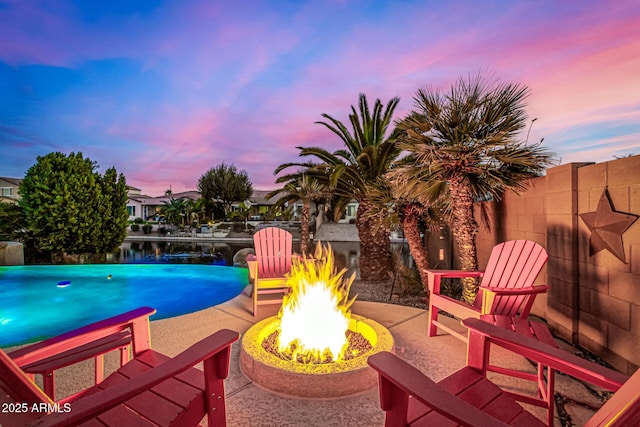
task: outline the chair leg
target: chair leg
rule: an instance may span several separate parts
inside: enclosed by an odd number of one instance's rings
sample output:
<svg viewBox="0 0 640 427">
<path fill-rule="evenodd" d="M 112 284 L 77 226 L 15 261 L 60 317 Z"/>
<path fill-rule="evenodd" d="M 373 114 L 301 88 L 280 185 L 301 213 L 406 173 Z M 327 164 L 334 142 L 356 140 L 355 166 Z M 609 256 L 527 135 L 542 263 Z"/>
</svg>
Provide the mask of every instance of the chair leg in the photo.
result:
<svg viewBox="0 0 640 427">
<path fill-rule="evenodd" d="M 254 318 L 257 314 L 258 298 L 258 296 L 257 287 L 254 284 L 253 297 L 253 314 Z"/>
<path fill-rule="evenodd" d="M 94 364 L 95 383 L 96 385 L 101 383 L 103 381 L 104 377 L 104 354 L 99 354 L 101 355 L 96 356 L 94 361 L 95 365 Z"/>
<path fill-rule="evenodd" d="M 433 306 L 432 304 L 429 304 L 428 319 L 428 337 L 432 337 L 437 335 L 437 325 L 434 323 L 437 322 L 438 316 L 438 308 Z"/>
<path fill-rule="evenodd" d="M 224 384 L 224 379 L 228 377 L 229 362 L 230 354 L 230 347 L 227 348 L 203 361 L 204 374 L 205 378 L 205 405 L 207 412 L 207 421 L 209 426 L 218 426 L 222 427 L 226 426 L 226 406 Z"/>
<path fill-rule="evenodd" d="M 552 426 L 554 421 L 555 411 L 555 398 L 554 394 L 555 380 L 555 370 L 538 362 L 537 367 L 538 397 L 547 405 L 547 425 Z M 545 369 L 546 371 L 546 379 L 545 376 Z"/>
<path fill-rule="evenodd" d="M 42 373 L 43 380 L 43 384 L 44 392 L 55 402 L 55 371 L 46 371 Z"/>
<path fill-rule="evenodd" d="M 555 380 L 555 371 L 551 368 L 547 366 L 547 389 L 546 391 L 548 399 L 548 412 L 547 417 L 548 425 L 553 425 L 555 413 L 555 398 L 554 394 Z"/>
<path fill-rule="evenodd" d="M 124 366 L 125 364 L 129 362 L 130 358 L 130 347 L 128 344 L 127 346 L 121 347 L 120 350 L 120 367 Z"/>
</svg>

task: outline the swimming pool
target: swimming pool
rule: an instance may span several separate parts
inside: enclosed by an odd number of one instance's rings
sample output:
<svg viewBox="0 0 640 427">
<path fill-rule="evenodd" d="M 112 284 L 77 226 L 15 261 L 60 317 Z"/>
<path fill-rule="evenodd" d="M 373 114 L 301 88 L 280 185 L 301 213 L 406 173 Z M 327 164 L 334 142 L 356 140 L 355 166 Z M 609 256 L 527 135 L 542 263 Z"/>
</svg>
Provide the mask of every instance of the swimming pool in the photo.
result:
<svg viewBox="0 0 640 427">
<path fill-rule="evenodd" d="M 200 310 L 229 300 L 240 294 L 248 283 L 248 270 L 242 268 L 192 264 L 88 264 L 84 265 L 43 265 L 0 267 L 0 348 L 41 340 L 58 334 L 142 306 L 154 307 L 158 312 L 151 319 L 167 318 Z"/>
</svg>

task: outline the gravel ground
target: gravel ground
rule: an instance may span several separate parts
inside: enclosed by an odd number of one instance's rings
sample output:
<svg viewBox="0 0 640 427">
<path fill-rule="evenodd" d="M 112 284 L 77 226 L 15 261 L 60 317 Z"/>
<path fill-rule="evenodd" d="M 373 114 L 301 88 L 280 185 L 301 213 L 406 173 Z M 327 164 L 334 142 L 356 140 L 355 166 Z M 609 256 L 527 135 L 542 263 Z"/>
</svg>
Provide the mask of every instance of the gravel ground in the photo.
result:
<svg viewBox="0 0 640 427">
<path fill-rule="evenodd" d="M 352 284 L 351 288 L 350 297 L 357 295 L 357 299 L 361 301 L 379 302 L 410 306 L 423 309 L 428 309 L 425 298 L 424 291 L 415 296 L 405 292 L 401 292 L 395 284 L 391 281 L 376 282 L 357 280 Z"/>
</svg>

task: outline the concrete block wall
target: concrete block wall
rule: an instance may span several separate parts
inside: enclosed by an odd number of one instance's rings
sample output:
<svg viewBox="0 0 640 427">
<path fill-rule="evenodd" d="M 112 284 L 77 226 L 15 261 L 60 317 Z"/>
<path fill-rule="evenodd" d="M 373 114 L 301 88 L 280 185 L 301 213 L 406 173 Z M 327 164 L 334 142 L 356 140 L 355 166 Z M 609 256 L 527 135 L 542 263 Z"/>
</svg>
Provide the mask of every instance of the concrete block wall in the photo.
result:
<svg viewBox="0 0 640 427">
<path fill-rule="evenodd" d="M 528 190 L 517 194 L 512 192 L 505 194 L 502 200 L 484 203 L 489 217 L 489 229 L 482 227 L 477 237 L 477 243 L 479 267 L 483 269 L 486 265 L 492 249 L 496 244 L 507 240 L 527 239 L 534 241 L 547 248 L 545 205 L 546 181 L 544 176 L 530 181 Z M 547 310 L 547 295 L 538 295 L 531 313 L 545 318 Z M 547 266 L 545 266 L 536 280 L 536 284 L 547 284 L 548 279 Z M 482 215 L 480 204 L 476 204 L 474 216 L 479 219 Z"/>
<path fill-rule="evenodd" d="M 516 239 L 529 239 L 546 246 L 550 259 L 536 282 L 549 284 L 551 288 L 546 297 L 538 298 L 532 312 L 546 319 L 555 334 L 582 346 L 624 372 L 633 373 L 640 364 L 640 220 L 636 221 L 623 235 L 625 263 L 606 250 L 590 255 L 589 246 L 590 232 L 580 217 L 581 213 L 594 212 L 605 188 L 607 188 L 615 211 L 640 215 L 640 155 L 601 163 L 572 163 L 549 169 L 546 175 L 532 180 L 529 189 L 518 195 L 512 193 L 506 194 L 502 201 L 485 203 L 490 219 L 491 231 L 482 228 L 477 240 L 480 266 L 485 266 L 492 246 L 502 241 Z M 480 207 L 476 206 L 476 218 L 480 218 Z"/>
<path fill-rule="evenodd" d="M 572 163 L 549 169 L 544 178 L 547 184 L 545 215 L 547 220 L 546 232 L 547 238 L 547 250 L 549 254 L 548 267 L 548 283 L 550 287 L 547 297 L 547 312 L 545 317 L 558 335 L 572 342 L 577 342 L 578 303 L 579 291 L 579 275 L 576 262 L 578 249 L 576 229 L 578 220 L 577 211 L 578 206 L 577 173 L 578 169 L 586 164 L 580 163 Z"/>
<path fill-rule="evenodd" d="M 640 220 L 635 222 L 622 236 L 625 258 L 624 263 L 606 249 L 590 255 L 589 240 L 591 233 L 584 222 L 580 219 L 577 229 L 578 233 L 578 265 L 580 278 L 578 341 L 581 346 L 599 355 L 617 368 L 625 372 L 634 372 L 640 365 Z M 578 214 L 596 211 L 600 199 L 606 188 L 615 211 L 640 215 L 640 155 L 582 167 L 578 171 Z"/>
</svg>

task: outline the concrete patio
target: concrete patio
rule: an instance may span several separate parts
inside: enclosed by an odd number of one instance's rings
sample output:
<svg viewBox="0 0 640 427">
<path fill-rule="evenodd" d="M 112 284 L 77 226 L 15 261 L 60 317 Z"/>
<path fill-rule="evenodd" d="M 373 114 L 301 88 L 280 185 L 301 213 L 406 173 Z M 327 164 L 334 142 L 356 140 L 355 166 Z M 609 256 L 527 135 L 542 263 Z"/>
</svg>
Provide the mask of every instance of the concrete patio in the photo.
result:
<svg viewBox="0 0 640 427">
<path fill-rule="evenodd" d="M 352 397 L 328 400 L 305 400 L 276 395 L 250 382 L 241 372 L 239 366 L 240 342 L 233 345 L 230 375 L 225 384 L 227 396 L 227 419 L 230 426 L 383 426 L 384 415 L 379 406 L 377 387 Z M 352 312 L 375 320 L 389 329 L 395 338 L 397 354 L 437 381 L 465 365 L 466 345 L 450 335 L 440 335 L 429 339 L 426 332 L 427 315 L 424 310 L 405 306 L 367 302 L 355 302 Z M 260 307 L 260 316 L 254 318 L 250 313 L 250 298 L 242 294 L 231 301 L 202 311 L 174 318 L 151 322 L 152 347 L 170 356 L 174 356 L 198 340 L 221 328 L 227 328 L 243 333 L 256 322 L 277 312 L 278 305 Z M 92 377 L 90 363 L 61 370 L 57 376 L 59 398 L 80 387 L 89 386 Z M 580 383 L 558 375 L 556 390 L 571 395 L 572 399 L 586 401 L 597 406 L 597 401 Z M 505 352 L 496 352 L 495 356 L 506 366 L 534 371 L 532 365 L 522 357 Z M 520 389 L 535 390 L 534 385 L 525 381 L 501 378 L 499 384 Z M 582 425 L 593 411 L 578 407 L 571 411 L 574 425 Z M 529 407 L 540 419 L 544 419 L 544 410 Z M 442 319 L 454 327 L 461 327 L 454 319 Z M 115 356 L 107 359 L 108 365 L 115 366 Z M 561 425 L 557 415 L 555 425 Z"/>
</svg>

